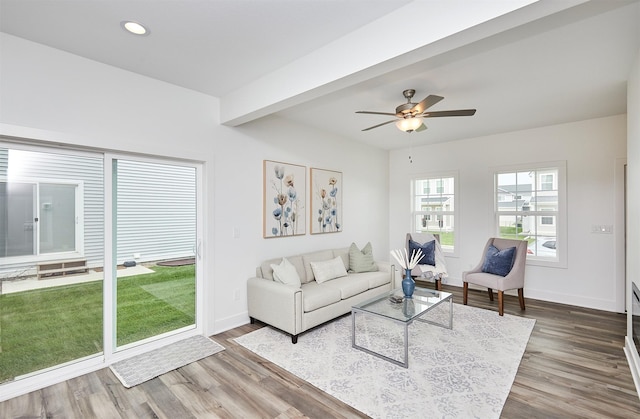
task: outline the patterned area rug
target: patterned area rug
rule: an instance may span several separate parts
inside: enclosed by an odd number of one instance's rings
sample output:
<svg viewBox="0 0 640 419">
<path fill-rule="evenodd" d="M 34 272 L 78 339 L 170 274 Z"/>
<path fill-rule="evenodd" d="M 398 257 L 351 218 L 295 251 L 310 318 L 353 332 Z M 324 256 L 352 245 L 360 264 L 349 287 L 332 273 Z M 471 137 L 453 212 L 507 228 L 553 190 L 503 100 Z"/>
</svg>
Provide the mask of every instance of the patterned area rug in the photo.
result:
<svg viewBox="0 0 640 419">
<path fill-rule="evenodd" d="M 207 337 L 198 335 L 177 342 L 155 350 L 112 364 L 110 368 L 125 387 L 129 388 L 142 383 L 163 374 L 224 350 L 222 346 Z"/>
<path fill-rule="evenodd" d="M 351 347 L 351 316 L 343 317 L 300 336 L 297 344 L 292 344 L 290 337 L 281 332 L 266 327 L 234 339 L 241 345 L 373 418 L 440 417 L 471 418 L 498 418 L 508 395 L 536 320 L 507 315 L 500 317 L 496 312 L 455 304 L 453 330 L 415 321 L 409 328 L 409 368 L 405 369 Z M 396 359 L 403 357 L 403 327 L 397 324 L 358 314 L 356 325 L 357 343 Z M 425 318 L 443 323 L 448 320 L 448 305 L 442 305 L 428 313 Z"/>
</svg>

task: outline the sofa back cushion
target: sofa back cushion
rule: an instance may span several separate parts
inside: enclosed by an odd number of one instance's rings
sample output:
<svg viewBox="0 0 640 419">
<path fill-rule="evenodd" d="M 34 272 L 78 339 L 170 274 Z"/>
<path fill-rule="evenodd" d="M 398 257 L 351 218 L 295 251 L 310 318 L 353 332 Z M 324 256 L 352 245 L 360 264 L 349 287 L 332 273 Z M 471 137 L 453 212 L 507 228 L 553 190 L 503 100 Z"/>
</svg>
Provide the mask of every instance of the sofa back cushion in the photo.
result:
<svg viewBox="0 0 640 419">
<path fill-rule="evenodd" d="M 346 270 L 348 271 L 349 269 L 350 264 L 349 253 L 350 248 L 346 246 L 346 248 L 335 249 L 333 250 L 333 254 L 334 258 L 339 256 L 342 260 Z"/>
</svg>

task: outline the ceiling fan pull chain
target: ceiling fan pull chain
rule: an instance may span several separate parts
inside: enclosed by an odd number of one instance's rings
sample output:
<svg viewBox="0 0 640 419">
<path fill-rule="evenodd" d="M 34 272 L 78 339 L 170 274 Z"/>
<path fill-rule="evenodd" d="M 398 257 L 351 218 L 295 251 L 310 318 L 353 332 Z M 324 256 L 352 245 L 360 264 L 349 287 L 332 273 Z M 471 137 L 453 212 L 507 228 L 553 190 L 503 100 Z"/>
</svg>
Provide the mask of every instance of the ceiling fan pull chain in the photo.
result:
<svg viewBox="0 0 640 419">
<path fill-rule="evenodd" d="M 408 158 L 409 158 L 409 163 L 412 164 L 413 162 L 412 156 L 413 152 L 413 137 L 411 137 L 410 142 L 410 150 Z"/>
</svg>

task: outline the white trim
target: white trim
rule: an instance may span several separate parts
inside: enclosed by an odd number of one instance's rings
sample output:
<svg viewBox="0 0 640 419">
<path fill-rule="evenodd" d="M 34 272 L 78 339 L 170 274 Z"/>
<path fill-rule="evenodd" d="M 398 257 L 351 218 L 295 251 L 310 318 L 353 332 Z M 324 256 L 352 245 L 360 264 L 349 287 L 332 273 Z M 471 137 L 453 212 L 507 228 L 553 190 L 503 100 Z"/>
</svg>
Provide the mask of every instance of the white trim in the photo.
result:
<svg viewBox="0 0 640 419">
<path fill-rule="evenodd" d="M 614 227 L 613 231 L 614 237 L 614 276 L 615 296 L 617 303 L 616 311 L 620 313 L 624 313 L 626 309 L 626 228 L 625 187 L 626 189 L 625 170 L 627 162 L 627 158 L 615 158 L 614 187 Z"/>
</svg>

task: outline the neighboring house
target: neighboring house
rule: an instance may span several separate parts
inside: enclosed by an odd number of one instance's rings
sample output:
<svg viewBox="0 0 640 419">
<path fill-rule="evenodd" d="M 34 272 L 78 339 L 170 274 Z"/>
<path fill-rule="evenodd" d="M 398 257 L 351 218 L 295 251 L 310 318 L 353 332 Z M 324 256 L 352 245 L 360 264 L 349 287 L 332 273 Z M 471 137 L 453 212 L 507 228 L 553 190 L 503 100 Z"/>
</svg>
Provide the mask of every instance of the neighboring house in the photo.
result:
<svg viewBox="0 0 640 419">
<path fill-rule="evenodd" d="M 524 237 L 529 236 L 546 236 L 553 237 L 557 236 L 555 216 L 551 215 L 558 211 L 558 184 L 557 173 L 554 171 L 538 170 L 534 180 L 531 172 L 528 177 L 523 177 L 529 181 L 525 183 L 501 184 L 497 186 L 497 201 L 498 211 L 521 213 L 513 219 L 508 217 L 501 218 L 500 227 L 515 227 L 518 233 Z M 534 217 L 530 216 L 531 211 L 546 214 Z"/>
<path fill-rule="evenodd" d="M 416 186 L 419 189 L 415 196 L 420 200 L 419 205 L 420 211 L 427 212 L 421 216 L 421 224 L 416 227 L 424 231 L 453 231 L 454 227 L 453 222 L 453 218 L 443 214 L 445 214 L 454 210 L 454 187 L 453 178 L 447 177 L 441 178 L 431 178 L 419 180 Z"/>
<path fill-rule="evenodd" d="M 0 277 L 24 276 L 33 275 L 37 263 L 68 259 L 86 259 L 88 268 L 103 268 L 104 218 L 103 160 L 94 156 L 53 154 L 4 149 L 0 153 Z M 179 208 L 195 205 L 195 177 L 185 172 L 185 168 L 173 166 L 158 166 L 120 161 L 118 176 L 118 212 L 117 263 L 121 264 L 126 260 L 144 262 L 183 257 L 193 257 L 195 214 L 190 216 Z M 161 193 L 157 191 L 157 179 L 168 176 L 180 179 L 180 183 L 162 183 Z M 148 216 L 152 208 L 167 208 L 167 204 L 176 211 L 163 211 L 162 217 Z M 181 227 L 171 229 L 170 235 L 164 234 L 168 225 Z M 140 189 L 152 192 L 142 198 Z"/>
</svg>

